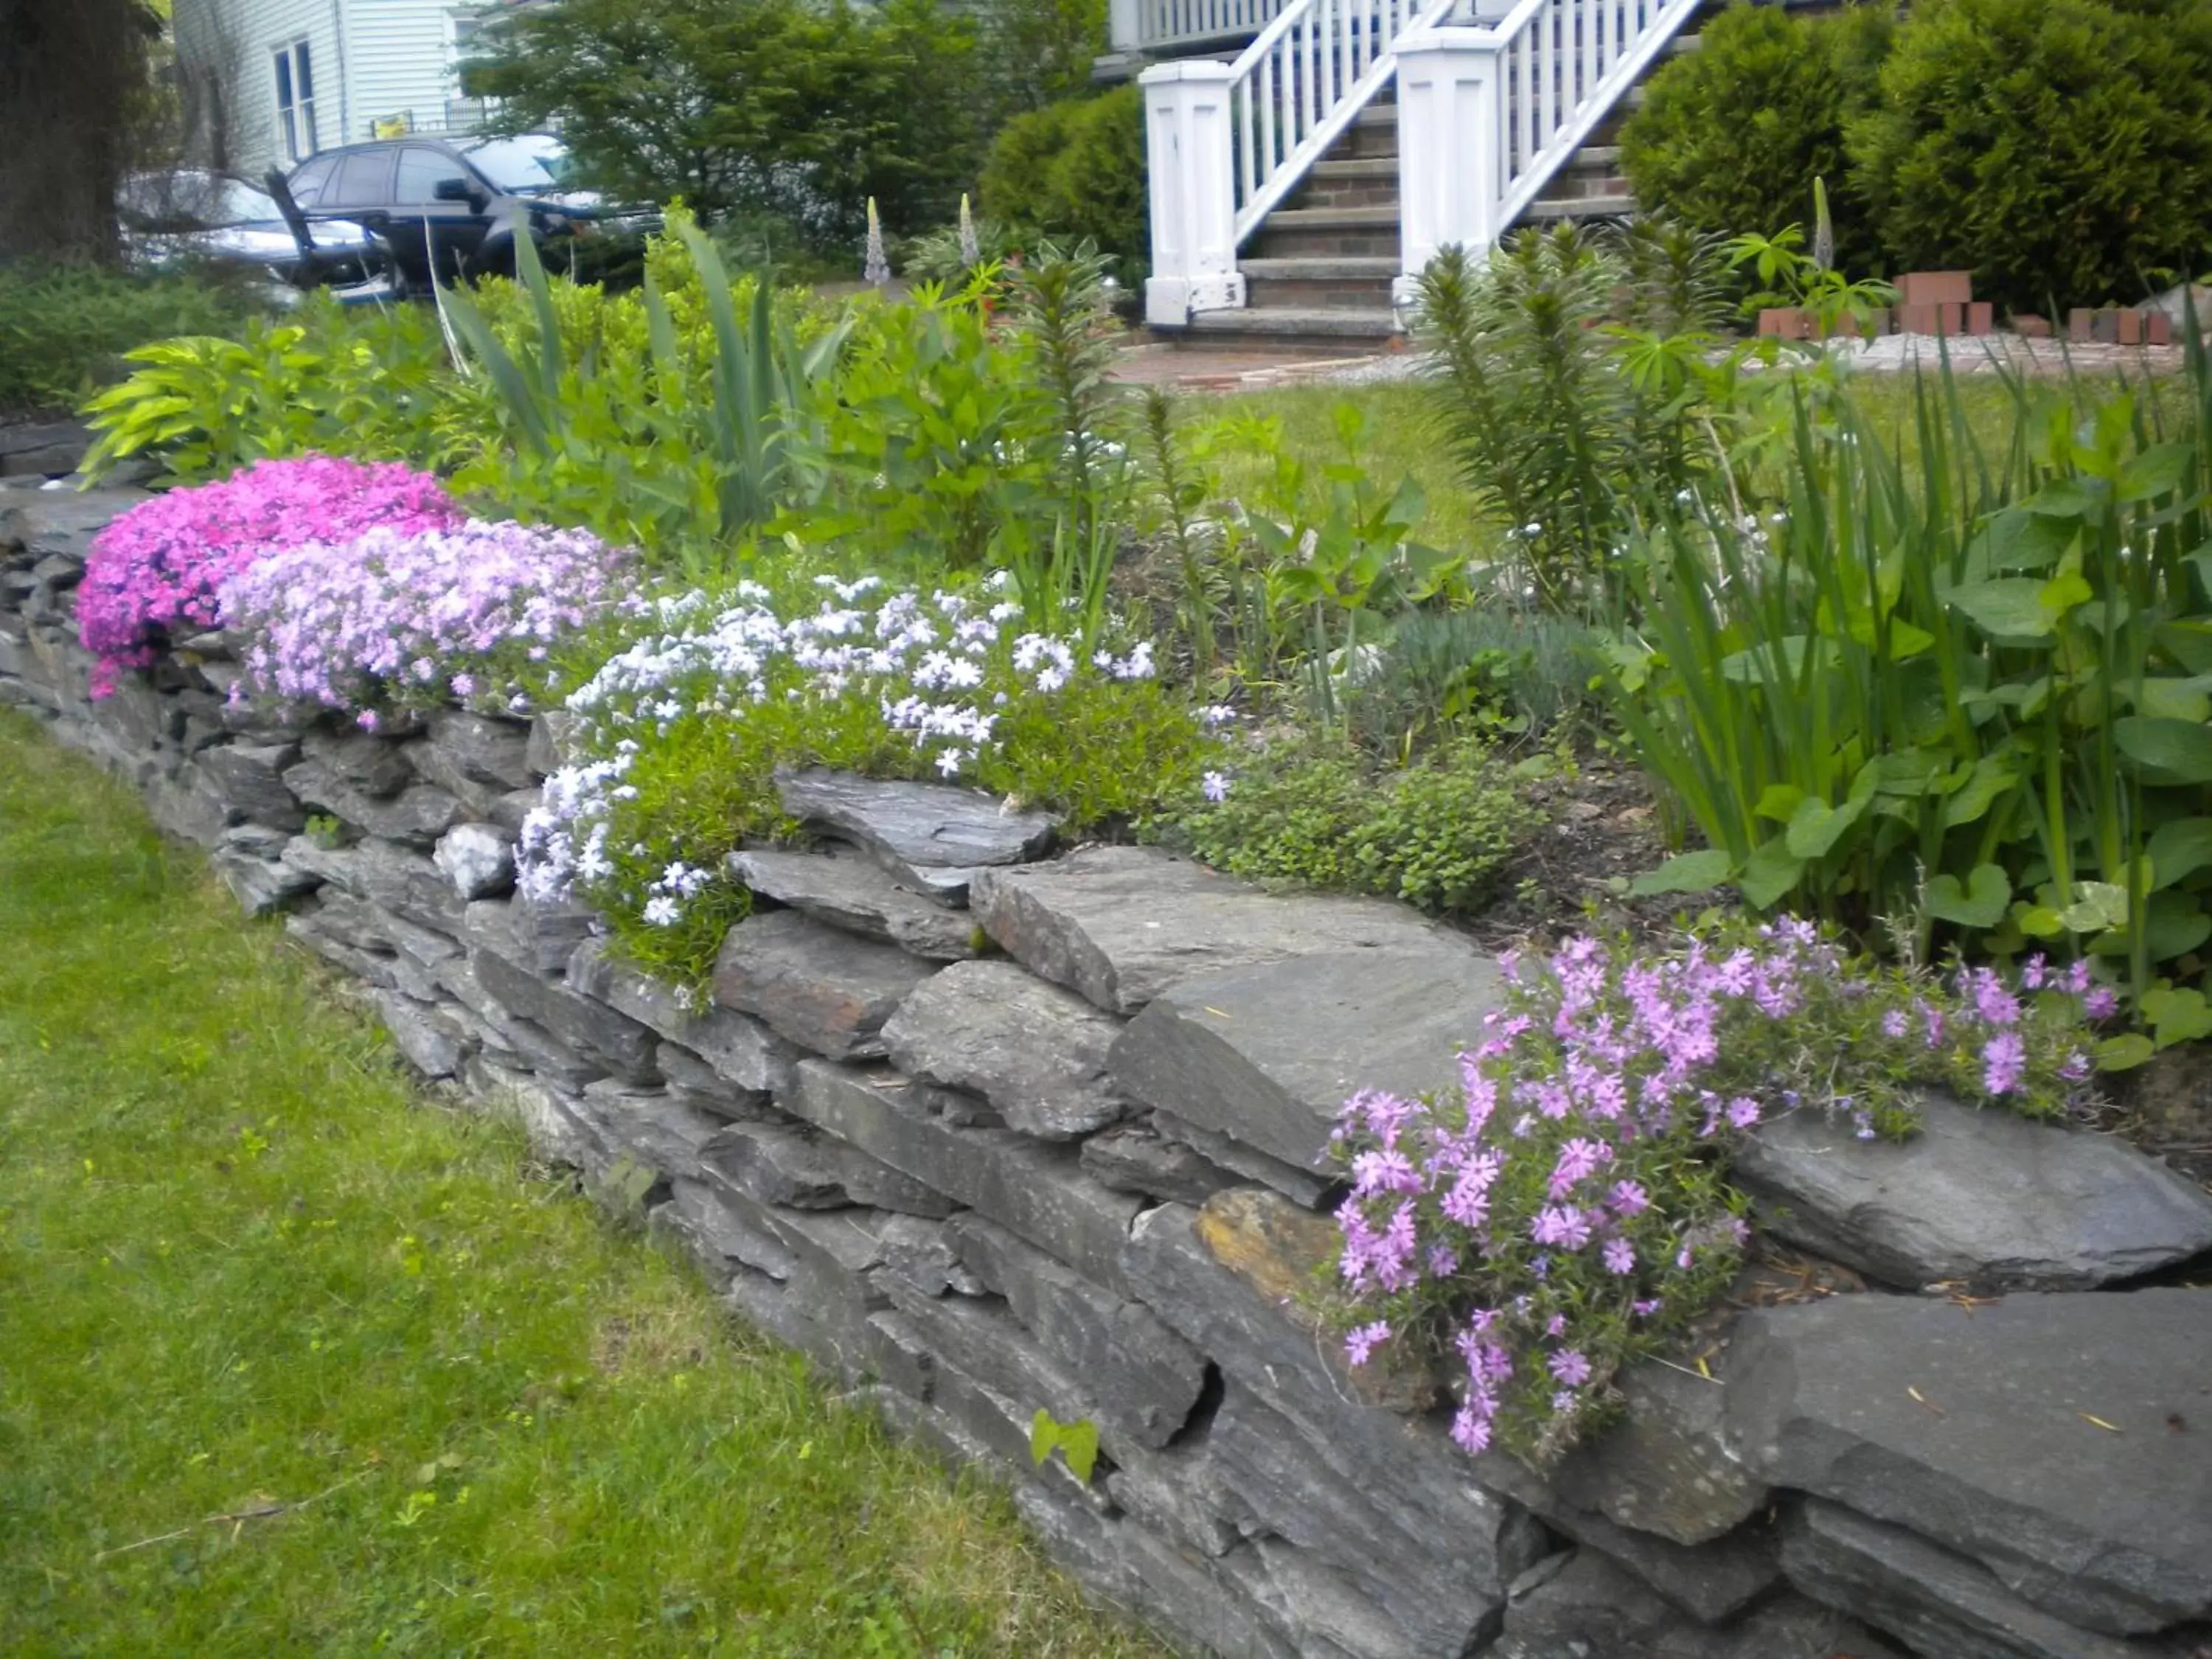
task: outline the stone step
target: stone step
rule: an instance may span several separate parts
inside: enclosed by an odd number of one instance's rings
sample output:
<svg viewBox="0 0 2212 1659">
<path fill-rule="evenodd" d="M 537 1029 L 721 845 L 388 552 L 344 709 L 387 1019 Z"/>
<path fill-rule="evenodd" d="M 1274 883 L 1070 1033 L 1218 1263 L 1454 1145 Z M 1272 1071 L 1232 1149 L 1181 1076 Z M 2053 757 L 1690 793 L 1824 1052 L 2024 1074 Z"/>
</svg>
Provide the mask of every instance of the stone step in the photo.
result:
<svg viewBox="0 0 2212 1659">
<path fill-rule="evenodd" d="M 1318 179 L 1387 179 L 1395 185 L 1398 177 L 1397 158 L 1394 155 L 1337 159 L 1333 156 L 1317 163 L 1310 169 L 1310 177 Z"/>
<path fill-rule="evenodd" d="M 1632 197 L 1625 195 L 1549 198 L 1531 203 L 1522 216 L 1522 222 L 1550 222 L 1565 219 L 1592 219 L 1626 217 L 1633 216 L 1637 207 Z"/>
<path fill-rule="evenodd" d="M 1395 233 L 1399 217 L 1398 209 L 1394 205 L 1346 208 L 1285 209 L 1270 215 L 1267 223 L 1279 229 L 1305 231 L 1356 231 L 1387 228 Z"/>
<path fill-rule="evenodd" d="M 1293 257 L 1245 258 L 1238 266 L 1249 279 L 1282 281 L 1389 281 L 1397 274 L 1400 264 L 1396 259 L 1379 257 Z"/>
<path fill-rule="evenodd" d="M 1347 354 L 1377 347 L 1401 332 L 1389 309 L 1364 310 L 1281 307 L 1199 313 L 1184 332 L 1196 343 L 1231 343 L 1240 341 L 1284 348 L 1310 346 L 1337 349 Z"/>
</svg>

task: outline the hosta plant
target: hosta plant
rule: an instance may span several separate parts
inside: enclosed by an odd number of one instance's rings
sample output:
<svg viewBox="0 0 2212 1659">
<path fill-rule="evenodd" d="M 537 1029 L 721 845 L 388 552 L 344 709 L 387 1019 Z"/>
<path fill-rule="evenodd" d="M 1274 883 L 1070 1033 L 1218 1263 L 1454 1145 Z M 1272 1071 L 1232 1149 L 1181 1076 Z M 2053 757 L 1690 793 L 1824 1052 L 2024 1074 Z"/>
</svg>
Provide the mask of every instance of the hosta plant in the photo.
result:
<svg viewBox="0 0 2212 1659">
<path fill-rule="evenodd" d="M 1346 1103 L 1334 1146 L 1354 1184 L 1339 1212 L 1346 1357 L 1363 1365 L 1387 1344 L 1416 1363 L 1444 1362 L 1457 1376 L 1453 1439 L 1471 1455 L 1498 1444 L 1540 1465 L 1554 1458 L 1617 1407 L 1613 1377 L 1630 1361 L 1660 1351 L 1723 1291 L 1738 1268 L 1747 1235 L 1743 1200 L 1725 1179 L 1730 1142 L 1768 1116 L 1794 1110 L 1841 1114 L 1863 1138 L 1911 1133 L 1916 1088 L 1938 1086 L 1967 1101 L 2051 1118 L 2084 1097 L 2091 1074 L 2087 1022 L 2111 1016 L 2118 1000 L 2082 964 L 2061 971 L 2034 957 L 2011 984 L 1984 968 L 1940 979 L 1856 961 L 1808 922 L 1786 919 L 1707 934 L 1656 953 L 1588 936 L 1568 940 L 1549 961 L 1506 959 L 1508 993 L 1448 1094 L 1417 1101 L 1367 1090 Z"/>
</svg>

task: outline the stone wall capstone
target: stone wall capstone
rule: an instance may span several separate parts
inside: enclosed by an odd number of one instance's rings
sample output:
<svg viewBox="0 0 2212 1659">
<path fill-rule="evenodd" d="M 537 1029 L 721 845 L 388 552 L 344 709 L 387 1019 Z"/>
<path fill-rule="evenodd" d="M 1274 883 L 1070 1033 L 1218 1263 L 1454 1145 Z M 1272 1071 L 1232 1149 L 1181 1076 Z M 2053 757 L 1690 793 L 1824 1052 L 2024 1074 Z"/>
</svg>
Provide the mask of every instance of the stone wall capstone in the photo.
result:
<svg viewBox="0 0 2212 1659">
<path fill-rule="evenodd" d="M 2212 1291 L 2183 1266 L 2212 1249 L 2212 1199 L 2123 1144 L 1987 1115 L 1939 1111 L 1926 1146 L 1868 1148 L 1786 1119 L 1742 1170 L 1771 1228 L 1863 1273 L 1868 1289 L 1764 1307 L 1715 1332 L 1707 1370 L 1646 1364 L 1623 1379 L 1626 1419 L 1545 1474 L 1497 1453 L 1470 1462 L 1445 1437 L 1449 1407 L 1431 1377 L 1344 1364 L 1297 1294 L 1332 1258 L 1330 1121 L 1351 1088 L 1438 1085 L 1498 992 L 1494 964 L 1401 906 L 1266 893 L 1153 848 L 1060 846 L 1056 825 L 961 790 L 804 771 L 780 777 L 786 810 L 819 833 L 812 848 L 750 848 L 732 859 L 757 907 L 730 935 L 702 1009 L 610 956 L 591 913 L 514 894 L 514 835 L 561 750 L 561 724 L 446 710 L 370 735 L 314 711 L 230 703 L 237 671 L 219 637 L 192 640 L 96 702 L 72 615 L 88 539 L 140 493 L 0 487 L 0 696 L 138 789 L 166 832 L 203 846 L 239 902 L 355 980 L 418 1072 L 522 1116 L 541 1152 L 687 1250 L 732 1312 L 808 1354 L 835 1388 L 947 1458 L 994 1470 L 1051 1552 L 1094 1592 L 1188 1649 L 1242 1659 L 2203 1659 L 2212 1653 Z M 1103 1454 L 1089 1480 L 1028 1455 L 1036 1412 L 1097 1425 Z M 304 835 L 310 813 L 336 817 L 339 838 Z"/>
</svg>

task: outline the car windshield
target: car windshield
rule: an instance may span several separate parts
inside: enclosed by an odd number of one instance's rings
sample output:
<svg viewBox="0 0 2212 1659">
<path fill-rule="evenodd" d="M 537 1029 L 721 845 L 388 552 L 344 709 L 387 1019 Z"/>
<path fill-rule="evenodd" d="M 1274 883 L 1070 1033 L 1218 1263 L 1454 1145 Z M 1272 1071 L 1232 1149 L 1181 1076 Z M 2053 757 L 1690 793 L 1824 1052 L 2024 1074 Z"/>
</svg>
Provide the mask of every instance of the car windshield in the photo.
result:
<svg viewBox="0 0 2212 1659">
<path fill-rule="evenodd" d="M 571 170 L 569 158 L 558 141 L 541 135 L 493 139 L 465 148 L 462 153 L 485 178 L 501 191 L 520 194 L 539 193 L 562 188 Z"/>
</svg>

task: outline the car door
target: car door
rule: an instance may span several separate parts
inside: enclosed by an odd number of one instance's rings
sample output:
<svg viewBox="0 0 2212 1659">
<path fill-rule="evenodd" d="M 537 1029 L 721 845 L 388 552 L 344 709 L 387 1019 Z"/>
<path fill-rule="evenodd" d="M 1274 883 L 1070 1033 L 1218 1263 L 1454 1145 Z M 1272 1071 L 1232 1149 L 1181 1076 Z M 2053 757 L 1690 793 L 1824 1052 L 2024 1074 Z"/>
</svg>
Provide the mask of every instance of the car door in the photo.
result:
<svg viewBox="0 0 2212 1659">
<path fill-rule="evenodd" d="M 441 280 L 452 280 L 470 265 L 483 242 L 490 222 L 482 210 L 490 192 L 458 157 L 428 145 L 410 145 L 399 153 L 394 192 L 394 217 L 409 220 L 414 235 L 434 252 L 434 269 Z"/>
<path fill-rule="evenodd" d="M 410 280 L 428 276 L 428 264 L 419 222 L 410 228 L 404 217 L 392 214 L 392 174 L 395 155 L 392 147 L 367 147 L 342 152 L 336 168 L 312 209 L 306 210 L 310 219 L 348 219 L 361 222 L 388 240 L 395 260 Z"/>
</svg>

